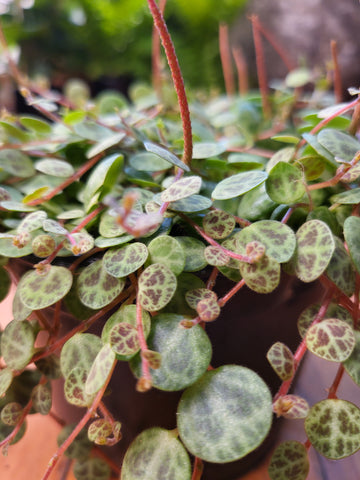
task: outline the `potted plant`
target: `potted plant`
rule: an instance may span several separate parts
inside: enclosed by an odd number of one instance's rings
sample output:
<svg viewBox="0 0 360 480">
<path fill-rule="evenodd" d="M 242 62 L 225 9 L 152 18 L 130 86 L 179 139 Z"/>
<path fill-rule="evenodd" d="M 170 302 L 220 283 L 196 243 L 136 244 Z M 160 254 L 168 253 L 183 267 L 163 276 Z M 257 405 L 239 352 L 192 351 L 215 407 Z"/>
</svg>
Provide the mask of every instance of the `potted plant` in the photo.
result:
<svg viewBox="0 0 360 480">
<path fill-rule="evenodd" d="M 75 425 L 66 425 L 43 479 L 48 478 L 59 457 L 65 452 L 76 460 L 73 467 L 77 478 L 110 479 L 111 469 L 107 462 L 93 454 L 93 444 L 107 447 L 121 463 L 120 479 L 236 479 L 243 468 L 234 462 L 246 457 L 266 441 L 275 415 L 291 419 L 304 418 L 307 442 L 296 439 L 280 444 L 273 456 L 268 470 L 272 479 L 306 479 L 309 467 L 307 451 L 312 445 L 320 454 L 332 459 L 347 457 L 360 449 L 360 412 L 356 404 L 337 398 L 338 386 L 345 372 L 359 384 L 359 230 L 359 179 L 358 100 L 329 107 L 327 94 L 308 98 L 300 88 L 312 78 L 302 69 L 291 72 L 284 85 L 269 96 L 263 81 L 259 93 L 204 98 L 190 93 L 192 122 L 179 65 L 159 7 L 153 0 L 147 1 L 166 53 L 179 103 L 179 107 L 157 73 L 156 91 L 140 85 L 133 87 L 130 102 L 115 93 L 90 101 L 76 83 L 67 98 L 41 89 L 22 76 L 9 58 L 9 64 L 23 94 L 43 117 L 4 114 L 1 121 L 2 143 L 0 151 L 1 199 L 0 270 L 2 299 L 6 296 L 12 279 L 16 286 L 12 320 L 1 334 L 1 447 L 6 449 L 24 433 L 26 416 L 33 413 L 49 414 L 52 404 L 51 385 L 54 379 L 62 377 L 61 395 L 71 405 L 85 408 Z M 306 350 L 340 366 L 327 395 L 313 405 L 289 391 Z M 257 342 L 279 379 L 270 388 L 259 374 Z M 278 306 L 286 303 L 289 309 L 280 321 Z M 158 37 L 155 37 L 154 66 L 158 66 Z M 120 387 L 120 396 L 111 404 L 114 386 Z M 246 349 L 249 330 L 256 342 Z M 299 328 L 298 347 L 292 335 Z M 253 18 L 254 32 L 259 35 L 257 20 Z M 264 323 L 255 323 L 260 310 Z M 224 70 L 229 73 L 225 55 Z M 263 373 L 269 383 L 271 374 Z"/>
</svg>

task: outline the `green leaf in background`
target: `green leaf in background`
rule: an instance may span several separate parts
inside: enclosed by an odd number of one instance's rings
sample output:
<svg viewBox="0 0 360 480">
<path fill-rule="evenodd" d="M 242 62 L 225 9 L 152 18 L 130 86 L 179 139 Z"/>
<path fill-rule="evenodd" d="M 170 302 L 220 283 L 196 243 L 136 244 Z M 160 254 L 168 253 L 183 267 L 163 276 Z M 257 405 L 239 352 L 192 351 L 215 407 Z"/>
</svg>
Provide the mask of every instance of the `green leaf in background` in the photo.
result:
<svg viewBox="0 0 360 480">
<path fill-rule="evenodd" d="M 345 239 L 351 258 L 356 269 L 359 274 L 360 272 L 360 247 L 359 243 L 360 233 L 360 217 L 351 216 L 347 217 L 344 223 L 344 235 Z"/>
<path fill-rule="evenodd" d="M 52 158 L 42 159 L 35 164 L 35 169 L 45 174 L 54 176 L 67 178 L 71 176 L 74 172 L 73 166 L 69 163 L 65 161 Z"/>
<path fill-rule="evenodd" d="M 316 355 L 326 360 L 337 362 L 345 361 L 349 357 L 353 350 L 355 345 L 355 339 L 353 329 L 346 323 L 341 320 L 333 318 L 328 318 L 314 325 L 309 328 L 306 334 L 306 345 L 309 350 Z"/>
<path fill-rule="evenodd" d="M 183 271 L 186 272 L 193 272 L 198 271 L 204 268 L 207 264 L 204 255 L 205 244 L 202 241 L 192 237 L 188 236 L 178 236 L 174 237 L 182 247 L 183 251 L 185 255 L 185 263 Z"/>
<path fill-rule="evenodd" d="M 356 279 L 355 270 L 351 261 L 351 259 L 343 243 L 338 237 L 334 237 L 335 241 L 335 250 L 327 268 L 326 271 L 327 276 L 348 296 L 351 296 L 354 292 Z"/>
<path fill-rule="evenodd" d="M 58 266 L 48 266 L 42 273 L 34 270 L 30 271 L 21 278 L 17 289 L 19 292 L 21 302 L 27 307 L 32 310 L 42 309 L 55 303 L 67 294 L 71 287 L 73 279 L 72 273 L 67 268 Z"/>
<path fill-rule="evenodd" d="M 284 344 L 280 342 L 275 342 L 268 351 L 266 356 L 270 364 L 276 373 L 282 381 L 290 380 L 293 377 L 295 369 L 295 363 L 293 355 L 290 349 Z"/>
<path fill-rule="evenodd" d="M 330 229 L 325 223 L 319 220 L 310 220 L 303 224 L 296 233 L 298 247 L 295 257 L 295 268 L 296 274 L 303 282 L 311 282 L 315 280 L 325 271 L 335 250 L 335 242 Z"/>
<path fill-rule="evenodd" d="M 145 262 L 148 256 L 148 249 L 142 242 L 134 242 L 119 248 L 107 250 L 103 258 L 103 265 L 106 271 L 111 275 L 118 278 L 121 277 L 125 277 L 139 269 Z"/>
<path fill-rule="evenodd" d="M 33 176 L 35 173 L 35 169 L 32 162 L 30 158 L 19 150 L 13 149 L 2 149 L 0 152 L 0 171 L 3 170 L 8 173 L 17 177 L 25 178 Z"/>
<path fill-rule="evenodd" d="M 260 377 L 250 369 L 241 366 L 229 365 L 206 372 L 199 381 L 190 387 L 183 393 L 178 407 L 177 420 L 180 437 L 189 451 L 193 454 L 207 461 L 217 463 L 224 463 L 233 461 L 245 456 L 262 443 L 269 431 L 272 420 L 272 399 L 269 389 Z"/>
<path fill-rule="evenodd" d="M 171 164 L 167 161 L 155 154 L 148 152 L 140 152 L 130 157 L 129 162 L 132 168 L 140 171 L 157 172 L 171 168 Z"/>
<path fill-rule="evenodd" d="M 276 203 L 289 205 L 297 202 L 301 200 L 305 193 L 305 185 L 302 171 L 297 167 L 288 163 L 282 162 L 278 162 L 270 171 L 266 183 L 266 190 L 270 198 Z"/>
<path fill-rule="evenodd" d="M 169 150 L 164 147 L 151 142 L 144 142 L 144 145 L 147 151 L 155 154 L 169 163 L 176 166 L 185 171 L 188 172 L 190 171 L 189 167 L 183 162 L 173 153 Z"/>
<path fill-rule="evenodd" d="M 11 368 L 7 367 L 6 367 L 0 370 L 0 398 L 4 396 L 6 392 L 12 383 L 13 375 Z"/>
<path fill-rule="evenodd" d="M 301 443 L 297 441 L 287 441 L 280 444 L 272 455 L 268 471 L 271 480 L 306 480 L 309 472 L 309 461 L 306 447 Z"/>
<path fill-rule="evenodd" d="M 358 407 L 348 401 L 337 399 L 327 399 L 317 403 L 311 408 L 308 416 L 305 421 L 305 427 L 306 433 L 313 447 L 321 454 L 326 457 L 334 460 L 348 457 L 360 449 L 360 411 Z"/>
<path fill-rule="evenodd" d="M 193 159 L 203 159 L 217 156 L 221 154 L 226 151 L 226 145 L 221 143 L 199 142 L 195 142 L 193 146 L 193 156 L 192 154 Z"/>
<path fill-rule="evenodd" d="M 206 333 L 199 324 L 189 329 L 179 326 L 184 317 L 176 314 L 160 314 L 153 318 L 153 325 L 147 342 L 148 348 L 157 352 L 161 355 L 161 366 L 155 370 L 151 369 L 151 374 L 153 386 L 161 390 L 172 391 L 176 391 L 181 390 L 191 385 L 199 379 L 205 372 L 210 362 L 212 350 L 210 341 Z M 131 360 L 131 366 L 137 377 L 141 377 L 141 358 L 140 354 Z"/>
<path fill-rule="evenodd" d="M 96 357 L 102 346 L 102 343 L 99 337 L 93 334 L 85 333 L 78 333 L 69 339 L 64 345 L 61 351 L 60 362 L 61 372 L 65 378 L 70 374 L 73 369 L 80 368 L 88 373 Z"/>
<path fill-rule="evenodd" d="M 301 314 L 298 319 L 297 324 L 299 332 L 302 338 L 304 338 L 308 329 L 318 313 L 320 308 L 320 304 L 313 304 L 306 308 Z M 328 318 L 336 318 L 345 322 L 351 327 L 353 327 L 353 320 L 351 314 L 343 307 L 335 303 L 331 303 L 327 310 L 327 314 Z"/>
<path fill-rule="evenodd" d="M 27 366 L 33 356 L 35 349 L 34 345 L 35 341 L 35 333 L 29 322 L 18 322 L 13 319 L 6 327 L 1 336 L 1 350 L 2 356 L 7 366 L 13 370 L 21 370 Z"/>
<path fill-rule="evenodd" d="M 12 402 L 8 403 L 2 408 L 0 417 L 2 422 L 6 425 L 10 426 L 14 426 L 18 423 L 21 418 L 23 412 L 23 408 L 22 405 L 16 402 Z"/>
<path fill-rule="evenodd" d="M 360 331 L 354 331 L 353 333 L 355 337 L 355 346 L 351 354 L 343 363 L 346 370 L 349 375 L 356 384 L 360 386 Z"/>
<path fill-rule="evenodd" d="M 330 128 L 326 128 L 319 132 L 317 138 L 319 143 L 335 157 L 337 157 L 341 160 L 349 163 L 360 149 L 360 142 L 354 137 L 338 130 Z"/>
<path fill-rule="evenodd" d="M 230 235 L 234 229 L 236 224 L 234 217 L 230 214 L 220 210 L 216 209 L 212 210 L 205 215 L 203 219 L 203 225 L 204 231 L 214 239 L 223 239 Z"/>
<path fill-rule="evenodd" d="M 120 480 L 160 480 L 191 480 L 191 466 L 188 454 L 181 443 L 173 432 L 158 427 L 154 427 L 144 431 L 132 442 L 125 455 L 121 471 Z"/>
<path fill-rule="evenodd" d="M 32 392 L 31 397 L 33 403 L 33 407 L 37 413 L 39 413 L 42 415 L 46 415 L 50 412 L 52 404 L 52 399 L 51 388 L 47 385 L 40 384 L 35 386 Z"/>
<path fill-rule="evenodd" d="M 106 461 L 98 457 L 90 457 L 83 460 L 76 461 L 73 468 L 73 472 L 76 480 L 109 480 L 111 477 L 111 469 Z"/>
<path fill-rule="evenodd" d="M 197 176 L 190 176 L 186 177 L 183 177 L 173 183 L 165 190 L 161 194 L 161 200 L 164 202 L 172 202 L 180 200 L 186 198 L 199 192 L 201 187 L 201 177 Z"/>
<path fill-rule="evenodd" d="M 240 261 L 240 273 L 248 287 L 258 293 L 271 293 L 279 285 L 281 272 L 279 263 L 271 257 L 265 255 L 258 261 L 251 264 Z"/>
<path fill-rule="evenodd" d="M 215 188 L 212 193 L 212 198 L 216 200 L 223 200 L 237 197 L 246 193 L 250 191 L 264 182 L 268 176 L 266 172 L 260 171 L 251 171 L 237 174 L 229 177 L 219 182 Z"/>
<path fill-rule="evenodd" d="M 112 349 L 110 345 L 105 344 L 101 349 L 97 355 L 89 371 L 85 386 L 85 393 L 88 395 L 92 395 L 96 393 L 104 386 L 113 367 L 115 360 L 115 353 Z"/>
<path fill-rule="evenodd" d="M 160 235 L 152 240 L 148 245 L 149 257 L 147 263 L 160 263 L 165 265 L 177 276 L 183 271 L 185 264 L 185 253 L 180 243 L 173 237 L 166 235 Z"/>
</svg>

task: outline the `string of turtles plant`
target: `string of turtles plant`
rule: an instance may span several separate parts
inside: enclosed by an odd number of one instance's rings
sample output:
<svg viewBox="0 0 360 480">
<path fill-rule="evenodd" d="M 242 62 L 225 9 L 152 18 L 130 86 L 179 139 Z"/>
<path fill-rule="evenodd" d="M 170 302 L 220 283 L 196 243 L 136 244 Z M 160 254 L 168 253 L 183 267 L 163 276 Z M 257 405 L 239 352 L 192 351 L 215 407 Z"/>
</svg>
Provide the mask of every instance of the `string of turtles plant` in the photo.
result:
<svg viewBox="0 0 360 480">
<path fill-rule="evenodd" d="M 291 419 L 304 418 L 307 439 L 295 439 L 278 445 L 268 469 L 272 479 L 305 480 L 309 471 L 308 451 L 311 446 L 327 458 L 338 459 L 354 454 L 360 447 L 360 410 L 356 405 L 337 397 L 338 386 L 345 372 L 360 385 L 359 290 L 360 286 L 359 211 L 360 143 L 356 137 L 359 99 L 329 107 L 327 95 L 320 98 L 320 111 L 312 99 L 298 108 L 299 88 L 309 80 L 302 69 L 289 73 L 285 86 L 266 98 L 266 116 L 262 107 L 267 91 L 202 100 L 190 93 L 191 125 L 187 98 L 174 49 L 161 12 L 155 1 L 147 0 L 171 69 L 180 106 L 160 105 L 152 90 L 138 85 L 131 90 L 131 103 L 119 95 L 109 94 L 90 102 L 73 95 L 70 100 L 52 92 L 42 92 L 10 64 L 23 95 L 44 117 L 3 114 L 0 123 L 1 298 L 6 298 L 12 280 L 16 285 L 12 320 L 1 333 L 0 403 L 1 408 L 0 445 L 4 452 L 24 435 L 27 415 L 51 413 L 51 381 L 62 376 L 66 401 L 87 410 L 76 426 L 65 426 L 43 480 L 49 477 L 62 453 L 73 459 L 76 479 L 107 480 L 113 472 L 123 480 L 201 479 L 202 462 L 227 463 L 246 456 L 263 442 L 271 427 L 274 414 Z M 302 340 L 296 352 L 277 341 L 266 356 L 282 383 L 275 397 L 257 373 L 238 364 L 211 368 L 212 347 L 205 326 L 218 318 L 222 308 L 244 285 L 262 295 L 277 289 L 282 270 L 305 282 L 322 281 L 325 292 L 322 302 L 306 309 L 297 321 Z M 127 418 L 115 418 L 102 401 L 117 362 L 128 362 L 137 380 L 137 390 L 183 391 L 172 432 L 156 426 L 142 432 L 129 447 L 120 470 L 111 461 L 92 454 L 94 444 L 111 446 L 121 441 L 121 425 Z M 327 396 L 314 405 L 288 392 L 306 351 L 340 366 Z M 65 334 L 61 329 L 61 307 L 78 320 L 75 327 Z M 220 299 L 213 287 L 222 275 L 234 284 Z M 100 337 L 87 331 L 108 313 Z M 24 261 L 32 263 L 19 278 L 15 271 Z M 254 20 L 255 33 L 259 34 L 259 24 Z"/>
</svg>

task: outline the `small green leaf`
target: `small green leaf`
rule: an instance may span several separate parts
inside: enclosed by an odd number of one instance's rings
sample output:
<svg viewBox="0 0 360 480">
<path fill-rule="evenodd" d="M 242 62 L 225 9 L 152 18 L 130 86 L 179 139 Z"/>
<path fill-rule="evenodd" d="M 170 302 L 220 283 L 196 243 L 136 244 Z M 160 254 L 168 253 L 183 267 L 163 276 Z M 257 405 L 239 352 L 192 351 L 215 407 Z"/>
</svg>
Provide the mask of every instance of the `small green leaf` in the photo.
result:
<svg viewBox="0 0 360 480">
<path fill-rule="evenodd" d="M 341 182 L 350 183 L 351 183 L 358 179 L 360 175 L 360 163 L 357 163 L 346 172 L 341 178 Z"/>
<path fill-rule="evenodd" d="M 273 411 L 278 417 L 282 416 L 288 419 L 295 419 L 306 418 L 308 414 L 309 410 L 309 405 L 305 399 L 296 395 L 283 395 L 276 400 L 273 405 Z"/>
<path fill-rule="evenodd" d="M 74 172 L 73 166 L 69 163 L 65 161 L 52 158 L 42 159 L 35 164 L 35 169 L 47 175 L 50 175 L 58 177 L 62 177 L 66 178 L 71 176 Z"/>
<path fill-rule="evenodd" d="M 275 152 L 267 163 L 266 166 L 266 172 L 270 172 L 274 167 L 276 165 L 281 162 L 288 163 L 290 163 L 293 159 L 295 155 L 296 151 L 295 147 L 285 147 Z"/>
<path fill-rule="evenodd" d="M 314 154 L 315 155 L 306 155 L 302 157 L 297 160 L 296 164 L 300 164 L 304 171 L 305 177 L 307 181 L 315 180 L 319 178 L 323 172 L 325 168 L 325 163 L 323 159 L 319 156 Z M 343 176 L 342 179 L 343 181 Z"/>
<path fill-rule="evenodd" d="M 190 171 L 189 167 L 183 162 L 173 153 L 169 150 L 164 147 L 151 142 L 144 142 L 144 146 L 147 151 L 151 153 L 153 153 L 157 155 L 171 164 L 176 166 L 185 171 L 188 172 Z"/>
<path fill-rule="evenodd" d="M 319 143 L 335 157 L 337 157 L 343 161 L 350 162 L 356 154 L 360 149 L 360 143 L 353 137 L 345 133 L 335 129 L 328 128 L 320 131 L 317 137 Z"/>
<path fill-rule="evenodd" d="M 292 88 L 296 88 L 301 87 L 312 81 L 313 81 L 313 75 L 311 71 L 309 69 L 301 67 L 302 68 L 297 68 L 290 71 L 287 75 L 285 79 L 285 85 L 288 87 Z"/>
<path fill-rule="evenodd" d="M 356 277 L 354 268 L 349 255 L 342 242 L 338 237 L 334 237 L 335 241 L 335 250 L 327 268 L 326 271 L 327 276 L 348 296 L 350 296 L 354 293 Z"/>
<path fill-rule="evenodd" d="M 62 224 L 54 220 L 50 219 L 45 219 L 42 223 L 42 227 L 44 231 L 51 233 L 55 235 L 64 235 L 68 234 L 68 230 L 62 226 Z"/>
<path fill-rule="evenodd" d="M 89 159 L 105 151 L 111 147 L 117 145 L 125 138 L 126 134 L 124 132 L 120 132 L 108 136 L 96 143 L 88 149 L 86 153 L 86 157 Z"/>
<path fill-rule="evenodd" d="M 93 309 L 99 309 L 107 305 L 119 295 L 125 286 L 125 280 L 116 278 L 108 273 L 104 267 L 102 260 L 98 260 L 87 266 L 78 277 L 77 285 L 79 298 L 84 305 Z"/>
<path fill-rule="evenodd" d="M 241 366 L 229 365 L 206 372 L 200 380 L 183 392 L 178 408 L 177 417 L 178 429 L 182 440 L 189 451 L 204 460 L 216 463 L 224 463 L 233 461 L 245 456 L 262 443 L 269 431 L 272 420 L 272 401 L 269 389 L 260 377 L 250 369 Z"/>
<path fill-rule="evenodd" d="M 103 258 L 103 265 L 106 271 L 111 275 L 118 278 L 121 277 L 125 277 L 139 269 L 145 262 L 148 256 L 148 249 L 143 243 L 135 242 L 116 249 L 109 249 L 105 254 Z"/>
<path fill-rule="evenodd" d="M 165 265 L 177 276 L 183 271 L 185 264 L 185 254 L 181 245 L 175 238 L 167 235 L 160 235 L 152 240 L 148 245 L 149 256 L 148 263 L 160 263 Z"/>
<path fill-rule="evenodd" d="M 313 447 L 321 454 L 326 457 L 334 460 L 348 457 L 360 449 L 360 411 L 358 407 L 348 401 L 337 399 L 327 399 L 315 404 L 311 409 L 308 416 L 305 421 L 305 427 L 306 433 Z"/>
<path fill-rule="evenodd" d="M 237 211 L 237 215 L 250 221 L 257 221 L 263 219 L 268 218 L 276 206 L 276 203 L 272 201 L 266 191 L 265 182 L 244 195 L 241 199 Z"/>
<path fill-rule="evenodd" d="M 18 423 L 21 418 L 23 412 L 23 408 L 22 405 L 16 402 L 12 402 L 8 403 L 2 408 L 1 413 L 1 421 L 6 425 L 10 426 L 14 426 Z"/>
<path fill-rule="evenodd" d="M 350 204 L 348 205 L 356 204 L 360 203 L 360 188 L 356 188 L 334 195 L 330 198 L 331 202 L 335 204 Z"/>
<path fill-rule="evenodd" d="M 360 218 L 353 216 L 351 216 L 345 219 L 344 226 L 344 235 L 347 246 L 349 250 L 350 255 L 354 265 L 358 273 L 360 273 L 360 249 L 359 245 L 360 227 Z"/>
<path fill-rule="evenodd" d="M 297 325 L 300 334 L 302 338 L 304 338 L 308 329 L 312 323 L 315 319 L 320 309 L 320 304 L 313 304 L 306 308 L 301 314 L 298 319 Z M 351 314 L 343 307 L 337 304 L 333 303 L 328 306 L 327 312 L 328 318 L 336 318 L 345 322 L 351 327 L 353 326 L 353 320 Z"/>
<path fill-rule="evenodd" d="M 19 150 L 17 149 L 2 149 L 0 152 L 0 171 L 3 170 L 8 173 L 17 177 L 26 178 L 35 175 L 35 169 L 32 162 L 30 158 Z"/>
<path fill-rule="evenodd" d="M 286 204 L 288 205 L 293 204 L 301 200 L 305 193 L 305 188 L 303 174 L 301 170 L 295 166 L 284 162 L 278 162 L 271 170 L 268 178 L 266 181 L 266 190 L 270 198 L 275 202 L 281 204 Z"/>
<path fill-rule="evenodd" d="M 353 350 L 355 345 L 355 337 L 352 329 L 346 322 L 333 318 L 327 318 L 321 322 L 310 327 L 305 336 L 307 348 L 316 355 L 327 360 L 335 362 L 340 362 L 344 361 L 349 357 Z"/>
<path fill-rule="evenodd" d="M 198 193 L 200 190 L 202 181 L 200 176 L 189 176 L 187 177 L 183 177 L 178 180 L 174 182 L 166 189 L 161 193 L 161 198 L 162 202 L 174 202 L 185 198 Z"/>
<path fill-rule="evenodd" d="M 212 193 L 212 198 L 219 200 L 223 200 L 237 197 L 246 193 L 265 182 L 268 176 L 266 172 L 260 171 L 251 171 L 237 174 L 229 177 L 219 182 L 215 188 Z"/>
<path fill-rule="evenodd" d="M 207 247 L 206 247 L 204 251 L 204 255 L 206 260 L 209 265 L 216 266 L 225 266 L 229 263 L 230 259 L 230 257 L 224 252 L 222 248 L 215 246 L 211 246 L 211 245 Z"/>
<path fill-rule="evenodd" d="M 110 373 L 111 373 L 115 360 L 115 354 L 109 344 L 105 344 L 101 349 L 97 355 L 90 369 L 85 385 L 85 393 L 88 395 L 92 395 L 96 393 L 103 387 L 107 380 Z"/>
<path fill-rule="evenodd" d="M 65 343 L 61 351 L 60 360 L 60 365 L 62 373 L 65 378 L 70 374 L 73 369 L 78 368 L 89 372 L 90 369 L 96 357 L 102 346 L 102 343 L 100 339 L 97 335 L 85 333 L 79 333 L 74 335 Z"/>
<path fill-rule="evenodd" d="M 48 266 L 51 268 L 45 270 L 44 272 L 30 271 L 23 276 L 20 281 L 17 288 L 19 292 L 21 302 L 30 309 L 37 310 L 47 307 L 55 303 L 67 294 L 71 287 L 73 279 L 72 274 L 67 268 L 58 266 Z"/>
<path fill-rule="evenodd" d="M 297 251 L 295 257 L 295 268 L 296 274 L 303 282 L 311 282 L 317 279 L 326 269 L 335 250 L 335 242 L 330 229 L 325 223 L 319 220 L 310 220 L 303 224 L 299 229 L 296 234 L 298 245 Z"/>
<path fill-rule="evenodd" d="M 73 472 L 76 480 L 109 480 L 111 477 L 111 469 L 107 462 L 97 457 L 90 457 L 83 460 L 76 461 L 73 468 Z"/>
<path fill-rule="evenodd" d="M 199 195 L 194 194 L 182 199 L 175 201 L 169 203 L 168 210 L 175 212 L 191 213 L 200 212 L 208 209 L 212 206 L 212 202 L 209 198 Z"/>
<path fill-rule="evenodd" d="M 115 133 L 111 130 L 95 122 L 95 121 L 86 120 L 75 124 L 73 128 L 77 135 L 86 139 L 93 141 L 103 141 L 106 137 L 110 137 Z"/>
<path fill-rule="evenodd" d="M 235 227 L 236 223 L 234 217 L 230 214 L 226 212 L 217 209 L 209 212 L 204 216 L 203 221 L 203 227 L 206 233 L 215 239 L 223 239 L 227 237 L 231 234 Z"/>
<path fill-rule="evenodd" d="M 137 328 L 131 324 L 124 322 L 120 322 L 113 326 L 110 331 L 109 336 L 109 344 L 112 349 L 116 354 L 125 356 L 135 354 L 140 348 L 140 344 L 138 336 Z"/>
<path fill-rule="evenodd" d="M 113 429 L 111 423 L 105 419 L 101 418 L 93 421 L 89 426 L 88 431 L 88 439 L 98 445 L 105 445 L 107 441 L 107 438 L 111 436 Z"/>
<path fill-rule="evenodd" d="M 1 336 L 1 350 L 3 358 L 7 366 L 13 370 L 20 370 L 26 367 L 30 361 L 35 350 L 34 346 L 35 338 L 35 333 L 29 322 L 18 322 L 13 319 L 6 327 Z"/>
<path fill-rule="evenodd" d="M 138 300 L 144 309 L 151 312 L 159 310 L 167 305 L 173 296 L 176 290 L 177 283 L 175 275 L 169 268 L 162 264 L 152 264 L 143 271 L 139 279 L 138 286 Z"/>
<path fill-rule="evenodd" d="M 88 370 L 84 369 L 80 367 L 74 367 L 66 377 L 64 385 L 64 392 L 66 400 L 71 404 L 75 405 L 79 407 L 86 407 L 90 406 L 94 398 L 94 395 L 88 395 L 85 391 L 85 386 L 88 375 Z"/>
<path fill-rule="evenodd" d="M 280 279 L 280 264 L 272 258 L 264 254 L 260 260 L 255 263 L 251 264 L 243 262 L 240 262 L 240 272 L 247 286 L 258 293 L 271 293 L 279 285 Z"/>
<path fill-rule="evenodd" d="M 276 449 L 273 455 L 272 455 L 268 471 L 271 480 L 306 480 L 309 472 L 309 461 L 306 447 L 302 443 L 295 441 L 287 441 L 280 444 Z"/>
<path fill-rule="evenodd" d="M 36 386 L 32 391 L 31 398 L 33 403 L 33 407 L 37 413 L 39 413 L 42 415 L 46 415 L 50 412 L 52 404 L 52 400 L 51 389 L 46 385 L 40 384 Z"/>
<path fill-rule="evenodd" d="M 284 344 L 280 342 L 275 342 L 277 343 L 273 344 L 267 353 L 266 357 L 272 367 L 282 381 L 290 380 L 293 377 L 295 369 L 295 363 L 293 355 L 290 349 Z"/>
<path fill-rule="evenodd" d="M 148 152 L 139 152 L 132 156 L 129 160 L 130 165 L 135 169 L 141 171 L 156 172 L 164 170 L 171 168 L 171 164 L 166 160 L 162 158 L 155 154 Z"/>
<path fill-rule="evenodd" d="M 218 156 L 226 151 L 226 147 L 225 143 L 198 142 L 194 142 L 193 149 L 192 159 L 203 159 Z"/>
<path fill-rule="evenodd" d="M 45 121 L 35 117 L 27 117 L 24 116 L 20 117 L 20 122 L 23 126 L 29 130 L 33 131 L 35 133 L 43 135 L 46 135 L 51 133 L 52 127 L 49 123 L 45 122 Z"/>
<path fill-rule="evenodd" d="M 173 432 L 158 427 L 154 427 L 144 431 L 132 442 L 125 455 L 122 466 L 120 480 L 160 480 L 191 480 L 191 466 L 189 456 L 182 444 L 176 437 Z"/>
<path fill-rule="evenodd" d="M 185 255 L 185 264 L 183 270 L 185 272 L 193 272 L 201 270 L 206 267 L 207 263 L 204 256 L 204 252 L 205 246 L 203 242 L 195 238 L 187 236 L 182 236 L 178 237 L 174 237 L 182 247 L 183 251 Z"/>
<path fill-rule="evenodd" d="M 17 228 L 17 232 L 23 232 L 21 231 L 31 232 L 39 229 L 42 228 L 43 223 L 44 221 L 47 217 L 47 213 L 44 211 L 39 210 L 28 214 L 22 219 L 18 227 Z"/>
<path fill-rule="evenodd" d="M 239 249 L 238 252 L 242 254 L 246 254 L 246 247 L 250 242 L 257 241 L 264 245 L 266 249 L 266 254 L 278 262 L 283 263 L 289 261 L 295 252 L 296 244 L 296 238 L 294 233 L 290 227 L 277 221 L 271 220 L 261 220 L 243 229 L 235 235 L 237 245 Z"/>
<path fill-rule="evenodd" d="M 151 374 L 153 386 L 161 390 L 170 391 L 176 391 L 184 389 L 195 382 L 203 375 L 207 368 L 211 358 L 212 350 L 210 341 L 205 331 L 198 324 L 190 329 L 186 329 L 180 326 L 183 316 L 175 314 L 161 314 L 154 317 L 151 331 L 147 341 L 149 349 L 158 352 L 161 356 L 161 364 L 159 368 L 155 369 L 151 369 Z M 131 360 L 131 367 L 137 377 L 141 377 L 141 356 L 139 354 Z"/>
<path fill-rule="evenodd" d="M 32 245 L 33 254 L 38 257 L 45 258 L 49 256 L 55 250 L 56 246 L 56 241 L 52 236 L 44 234 L 36 236 L 33 240 L 31 245 Z"/>
</svg>

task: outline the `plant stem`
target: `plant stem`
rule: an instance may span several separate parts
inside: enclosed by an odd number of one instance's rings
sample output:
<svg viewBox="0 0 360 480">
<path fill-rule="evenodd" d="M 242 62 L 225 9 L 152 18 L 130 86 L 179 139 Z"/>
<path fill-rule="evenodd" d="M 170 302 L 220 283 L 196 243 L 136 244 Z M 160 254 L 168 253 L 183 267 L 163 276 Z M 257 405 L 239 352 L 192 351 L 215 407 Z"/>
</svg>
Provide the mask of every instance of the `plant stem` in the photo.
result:
<svg viewBox="0 0 360 480">
<path fill-rule="evenodd" d="M 162 88 L 161 67 L 160 42 L 160 38 L 159 34 L 157 30 L 154 25 L 152 36 L 152 79 L 153 87 L 159 99 L 161 99 L 162 95 Z M 160 0 L 159 4 L 159 8 L 162 15 L 164 14 L 166 3 L 167 0 Z"/>
<path fill-rule="evenodd" d="M 200 480 L 204 469 L 204 466 L 202 461 L 199 457 L 195 457 L 194 462 L 193 472 L 192 475 L 191 480 Z"/>
<path fill-rule="evenodd" d="M 154 21 L 155 26 L 158 30 L 161 41 L 164 48 L 167 59 L 170 69 L 175 89 L 177 94 L 182 122 L 184 142 L 184 151 L 182 160 L 186 165 L 190 165 L 192 157 L 192 134 L 190 114 L 183 79 L 181 71 L 173 43 L 162 14 L 155 0 L 148 0 L 148 5 Z"/>
<path fill-rule="evenodd" d="M 10 434 L 6 437 L 0 442 L 0 448 L 10 444 L 11 442 L 15 437 L 19 431 L 26 418 L 27 415 L 29 414 L 33 404 L 32 399 L 30 399 L 26 405 L 23 410 L 20 418 L 18 422 Z"/>
<path fill-rule="evenodd" d="M 268 119 L 271 115 L 271 109 L 269 99 L 269 94 L 266 71 L 265 59 L 260 31 L 259 21 L 257 15 L 252 15 L 250 19 L 251 19 L 253 30 L 253 37 L 255 49 L 256 62 L 258 77 L 259 87 L 261 95 L 264 117 Z"/>
<path fill-rule="evenodd" d="M 337 397 L 337 391 L 344 374 L 345 370 L 343 364 L 340 364 L 336 375 L 332 385 L 331 386 L 329 390 L 328 397 L 326 398 L 331 399 L 336 399 Z"/>
<path fill-rule="evenodd" d="M 97 408 L 100 403 L 106 389 L 110 380 L 114 369 L 116 364 L 116 359 L 113 363 L 112 368 L 104 384 L 97 394 L 92 404 L 80 421 L 77 424 L 74 429 L 69 436 L 58 449 L 56 453 L 53 455 L 48 464 L 48 466 L 41 480 L 47 480 L 61 457 L 77 436 L 83 428 L 95 413 Z"/>
<path fill-rule="evenodd" d="M 238 89 L 240 95 L 247 95 L 249 88 L 249 81 L 248 68 L 245 57 L 243 51 L 240 46 L 232 49 L 232 55 L 233 55 L 237 71 L 238 79 Z"/>
<path fill-rule="evenodd" d="M 219 28 L 219 39 L 220 55 L 223 73 L 225 85 L 225 89 L 228 96 L 233 96 L 235 92 L 234 78 L 232 66 L 232 62 L 230 52 L 229 40 L 228 27 L 226 24 L 222 23 Z"/>
<path fill-rule="evenodd" d="M 243 279 L 237 283 L 231 290 L 220 299 L 218 300 L 218 304 L 221 308 L 245 285 L 245 280 Z"/>
</svg>

